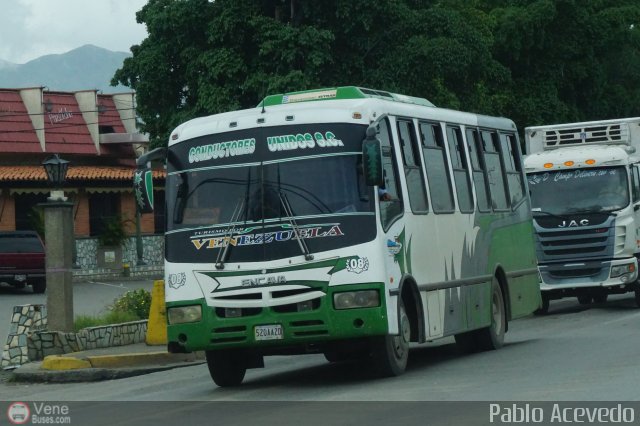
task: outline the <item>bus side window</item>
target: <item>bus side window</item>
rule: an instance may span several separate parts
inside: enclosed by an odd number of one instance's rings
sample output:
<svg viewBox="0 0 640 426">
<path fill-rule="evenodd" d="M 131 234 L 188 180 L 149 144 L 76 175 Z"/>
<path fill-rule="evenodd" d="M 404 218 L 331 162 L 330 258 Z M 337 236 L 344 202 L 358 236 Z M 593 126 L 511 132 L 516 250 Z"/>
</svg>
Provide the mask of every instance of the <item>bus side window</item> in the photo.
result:
<svg viewBox="0 0 640 426">
<path fill-rule="evenodd" d="M 444 139 L 440 125 L 435 123 L 420 122 L 420 127 L 421 141 L 425 164 L 433 211 L 436 213 L 450 213 L 454 211 L 454 202 L 452 190 L 452 183 L 450 177 L 449 170 L 444 143 Z"/>
<path fill-rule="evenodd" d="M 394 150 L 391 141 L 390 127 L 386 118 L 379 122 L 378 127 L 378 136 L 381 142 L 382 150 L 382 162 L 384 178 L 384 188 L 380 188 L 389 194 L 389 199 L 384 201 L 381 197 L 380 205 L 381 223 L 385 231 L 395 219 L 402 214 L 404 210 L 400 188 Z"/>
<path fill-rule="evenodd" d="M 500 156 L 500 152 L 498 136 L 495 132 L 486 130 L 481 130 L 480 134 L 483 151 L 490 189 L 491 199 L 492 205 L 495 210 L 507 210 L 510 206 L 507 196 L 504 174 L 504 168 Z"/>
<path fill-rule="evenodd" d="M 459 208 L 461 212 L 469 213 L 474 211 L 473 199 L 471 187 L 471 182 L 469 178 L 469 164 L 466 153 L 464 149 L 464 143 L 460 129 L 459 127 L 447 126 L 447 138 L 449 149 L 449 153 L 453 170 L 457 196 L 458 200 Z"/>
<path fill-rule="evenodd" d="M 632 187 L 633 201 L 634 204 L 640 202 L 640 165 L 634 165 L 633 167 L 632 165 L 633 173 L 633 183 Z"/>
<path fill-rule="evenodd" d="M 520 158 L 518 151 L 517 139 L 514 133 L 500 133 L 500 141 L 507 179 L 508 188 L 511 200 L 511 205 L 514 206 L 524 198 L 524 183 L 522 175 L 522 170 Z"/>
<path fill-rule="evenodd" d="M 428 209 L 425 180 L 424 179 L 414 126 L 412 121 L 406 120 L 398 120 L 397 127 L 400 145 L 403 156 L 403 162 L 410 204 L 411 208 L 414 213 L 426 213 Z"/>
<path fill-rule="evenodd" d="M 466 128 L 466 141 L 470 156 L 473 177 L 476 193 L 478 210 L 486 212 L 491 210 L 489 198 L 489 191 L 485 165 L 483 160 L 480 142 L 479 135 L 476 129 Z"/>
</svg>

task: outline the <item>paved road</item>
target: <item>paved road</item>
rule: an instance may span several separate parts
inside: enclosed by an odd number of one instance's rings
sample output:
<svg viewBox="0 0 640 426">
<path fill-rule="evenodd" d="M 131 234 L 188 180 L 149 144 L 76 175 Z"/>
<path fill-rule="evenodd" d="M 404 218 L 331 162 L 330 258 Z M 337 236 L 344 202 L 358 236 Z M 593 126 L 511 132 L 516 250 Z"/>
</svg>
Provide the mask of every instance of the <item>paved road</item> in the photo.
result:
<svg viewBox="0 0 640 426">
<path fill-rule="evenodd" d="M 144 288 L 150 291 L 153 286 L 153 280 L 142 280 L 138 281 L 129 281 L 121 283 L 116 281 L 93 281 L 74 283 L 74 315 L 98 315 L 104 312 L 113 301 L 127 291 Z M 0 347 L 4 346 L 10 327 L 11 316 L 14 306 L 26 304 L 46 304 L 46 294 L 33 294 L 30 287 L 23 289 L 16 289 L 3 283 L 0 286 Z"/>
<path fill-rule="evenodd" d="M 412 349 L 407 372 L 401 377 L 375 380 L 355 364 L 328 364 L 321 355 L 266 358 L 266 369 L 249 370 L 243 385 L 237 388 L 217 388 L 210 379 L 205 365 L 189 367 L 139 377 L 96 383 L 70 384 L 0 384 L 0 400 L 14 400 L 20 398 L 28 400 L 103 401 L 498 401 L 588 401 L 640 401 L 638 357 L 640 353 L 640 311 L 630 296 L 616 296 L 609 303 L 588 308 L 578 305 L 575 299 L 553 302 L 549 315 L 542 317 L 529 317 L 511 323 L 506 345 L 501 350 L 470 355 L 462 355 L 450 338 Z M 176 404 L 166 404 L 166 410 L 175 409 Z M 250 413 L 251 404 L 245 407 Z"/>
</svg>

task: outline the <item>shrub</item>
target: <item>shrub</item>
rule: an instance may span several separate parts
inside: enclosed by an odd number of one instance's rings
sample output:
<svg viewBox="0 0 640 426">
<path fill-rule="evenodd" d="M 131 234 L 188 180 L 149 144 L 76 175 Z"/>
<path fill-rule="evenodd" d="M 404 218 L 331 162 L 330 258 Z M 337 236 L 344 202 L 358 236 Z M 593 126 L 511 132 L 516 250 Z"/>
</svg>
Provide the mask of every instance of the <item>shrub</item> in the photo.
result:
<svg viewBox="0 0 640 426">
<path fill-rule="evenodd" d="M 127 240 L 128 236 L 125 227 L 130 220 L 124 220 L 119 216 L 104 218 L 102 231 L 98 237 L 99 243 L 102 246 L 120 246 Z"/>
<path fill-rule="evenodd" d="M 120 297 L 114 300 L 113 306 L 110 306 L 110 310 L 114 312 L 119 312 L 130 313 L 138 317 L 138 319 L 148 319 L 151 302 L 151 296 L 150 292 L 144 289 L 138 289 L 136 290 L 128 291 Z"/>
<path fill-rule="evenodd" d="M 82 329 L 92 327 L 124 323 L 139 320 L 138 316 L 129 312 L 111 311 L 99 316 L 83 315 L 79 315 L 74 318 L 74 329 L 76 332 Z"/>
</svg>

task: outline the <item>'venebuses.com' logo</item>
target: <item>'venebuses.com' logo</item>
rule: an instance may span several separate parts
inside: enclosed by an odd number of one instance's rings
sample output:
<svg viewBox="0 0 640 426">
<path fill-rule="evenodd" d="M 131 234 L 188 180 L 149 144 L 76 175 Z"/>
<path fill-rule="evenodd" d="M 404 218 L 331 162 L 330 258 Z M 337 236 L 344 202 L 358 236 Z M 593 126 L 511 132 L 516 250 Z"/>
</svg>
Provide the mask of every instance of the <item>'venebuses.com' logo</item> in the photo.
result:
<svg viewBox="0 0 640 426">
<path fill-rule="evenodd" d="M 7 411 L 7 416 L 9 420 L 12 424 L 19 424 L 17 425 L 25 424 L 28 422 L 30 415 L 30 411 L 29 407 L 26 403 L 22 402 L 15 402 L 10 404 Z"/>
</svg>

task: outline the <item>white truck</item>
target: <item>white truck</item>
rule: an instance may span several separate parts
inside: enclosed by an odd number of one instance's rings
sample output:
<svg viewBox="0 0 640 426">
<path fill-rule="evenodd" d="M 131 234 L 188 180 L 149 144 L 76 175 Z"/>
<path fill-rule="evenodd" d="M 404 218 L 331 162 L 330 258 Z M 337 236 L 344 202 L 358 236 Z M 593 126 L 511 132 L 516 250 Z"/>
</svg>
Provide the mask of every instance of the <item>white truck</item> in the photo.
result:
<svg viewBox="0 0 640 426">
<path fill-rule="evenodd" d="M 640 307 L 640 290 L 638 286 L 638 258 L 640 254 L 640 151 L 640 117 L 631 118 L 527 127 L 525 131 L 526 152 L 525 165 L 531 199 L 540 282 L 543 303 L 539 313 L 547 313 L 549 301 L 566 297 L 577 297 L 580 304 L 601 303 L 606 301 L 609 294 L 635 291 L 635 302 Z"/>
</svg>

